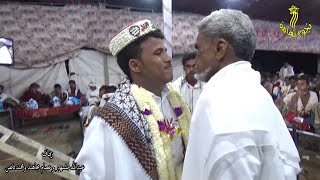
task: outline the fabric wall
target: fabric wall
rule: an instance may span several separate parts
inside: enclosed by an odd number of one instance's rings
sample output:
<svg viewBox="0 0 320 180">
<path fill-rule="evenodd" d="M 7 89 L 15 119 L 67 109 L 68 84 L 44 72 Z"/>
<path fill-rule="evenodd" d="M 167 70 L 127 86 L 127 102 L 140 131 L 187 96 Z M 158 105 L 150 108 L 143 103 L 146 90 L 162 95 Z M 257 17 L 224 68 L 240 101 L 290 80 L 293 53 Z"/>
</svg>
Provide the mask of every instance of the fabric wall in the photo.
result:
<svg viewBox="0 0 320 180">
<path fill-rule="evenodd" d="M 69 77 L 67 73 L 66 66 L 64 61 L 45 67 L 40 68 L 22 69 L 17 69 L 9 68 L 6 66 L 0 66 L 0 84 L 4 85 L 6 93 L 18 98 L 29 88 L 30 84 L 34 82 L 39 84 L 41 87 L 41 92 L 48 94 L 53 91 L 53 86 L 57 83 L 61 85 L 63 90 L 69 88 L 68 81 L 69 83 Z M 89 81 L 95 81 L 98 88 L 105 83 L 104 62 L 106 59 L 107 55 L 103 53 L 97 51 L 89 50 L 79 50 L 76 57 L 71 58 L 69 61 L 69 68 L 70 72 L 75 72 L 76 75 L 71 78 L 76 80 L 78 88 L 85 94 L 88 88 Z"/>
<path fill-rule="evenodd" d="M 0 66 L 0 84 L 5 85 L 5 92 L 11 95 L 16 98 L 20 98 L 23 93 L 29 88 L 30 84 L 35 82 L 39 84 L 41 88 L 41 92 L 48 94 L 53 91 L 54 84 L 59 83 L 64 90 L 67 86 L 68 82 L 68 77 L 64 61 L 59 63 L 46 67 L 39 68 L 25 69 L 15 69 L 9 68 L 5 66 Z"/>
<path fill-rule="evenodd" d="M 163 28 L 162 14 L 156 13 L 131 12 L 127 10 L 117 10 L 107 9 L 103 6 L 99 7 L 95 6 L 81 6 L 81 5 L 58 7 L 50 6 L 26 5 L 10 4 L 1 4 L 0 9 L 0 36 L 10 38 L 14 38 L 16 68 L 31 68 L 48 66 L 72 57 L 77 50 L 84 46 L 92 47 L 102 52 L 109 53 L 108 44 L 111 39 L 120 29 L 137 20 L 142 19 L 151 19 L 159 28 Z M 320 27 L 312 23 L 312 31 L 305 36 L 293 38 L 283 33 L 279 26 L 279 22 L 269 22 L 258 20 L 252 20 L 257 33 L 257 50 L 264 50 L 315 53 L 320 54 Z M 194 45 L 197 33 L 197 25 L 203 16 L 195 14 L 181 13 L 174 13 L 172 22 L 173 28 L 172 36 L 173 48 L 173 54 L 177 55 L 194 50 Z M 296 29 L 302 29 L 306 26 L 297 26 Z M 284 26 L 288 26 L 288 21 Z"/>
<path fill-rule="evenodd" d="M 116 85 L 120 83 L 120 82 L 125 76 L 124 74 L 118 65 L 115 57 L 114 57 L 110 55 L 107 56 L 108 62 L 109 81 L 109 85 L 110 84 Z M 177 55 L 179 56 L 174 56 L 172 61 L 173 71 L 173 80 L 177 79 L 177 78 L 183 74 L 183 70 L 181 61 L 182 57 L 181 55 Z"/>
<path fill-rule="evenodd" d="M 79 55 L 74 58 L 69 60 L 69 69 L 70 73 L 74 71 L 75 75 L 70 77 L 76 81 L 77 86 L 84 95 L 87 91 L 88 89 L 88 85 L 90 82 L 94 82 L 97 84 L 97 88 L 99 88 L 103 85 L 105 84 L 105 80 L 104 63 L 107 59 L 107 55 L 103 53 L 97 51 L 91 50 L 81 50 L 79 54 Z"/>
</svg>

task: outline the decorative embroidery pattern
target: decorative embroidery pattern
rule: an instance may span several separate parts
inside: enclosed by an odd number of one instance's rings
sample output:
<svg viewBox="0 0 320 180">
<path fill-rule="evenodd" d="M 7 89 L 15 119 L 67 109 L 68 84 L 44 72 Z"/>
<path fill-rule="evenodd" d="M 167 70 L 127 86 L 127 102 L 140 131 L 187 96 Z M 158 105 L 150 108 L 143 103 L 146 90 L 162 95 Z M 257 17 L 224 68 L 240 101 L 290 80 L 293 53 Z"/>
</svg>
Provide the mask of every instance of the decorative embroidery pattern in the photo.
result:
<svg viewBox="0 0 320 180">
<path fill-rule="evenodd" d="M 146 172 L 152 179 L 157 180 L 158 178 L 157 166 L 152 151 L 147 144 L 144 136 L 139 129 L 129 118 L 124 111 L 115 105 L 108 102 L 103 108 L 98 110 L 98 115 L 105 120 L 105 122 L 109 124 L 122 138 L 127 146 L 131 150 L 142 166 Z"/>
<path fill-rule="evenodd" d="M 150 149 L 154 152 L 152 143 L 151 139 L 151 135 L 148 123 L 140 112 L 137 105 L 130 92 L 130 87 L 131 85 L 129 79 L 125 78 L 121 81 L 121 82 L 119 87 L 114 94 L 109 100 L 108 102 L 114 104 L 124 111 L 128 116 L 131 121 L 138 127 L 141 132 L 145 137 L 147 142 Z"/>
<path fill-rule="evenodd" d="M 139 36 L 140 34 L 140 30 L 139 26 L 133 26 L 131 27 L 130 27 L 129 31 L 131 35 L 135 36 Z"/>
</svg>

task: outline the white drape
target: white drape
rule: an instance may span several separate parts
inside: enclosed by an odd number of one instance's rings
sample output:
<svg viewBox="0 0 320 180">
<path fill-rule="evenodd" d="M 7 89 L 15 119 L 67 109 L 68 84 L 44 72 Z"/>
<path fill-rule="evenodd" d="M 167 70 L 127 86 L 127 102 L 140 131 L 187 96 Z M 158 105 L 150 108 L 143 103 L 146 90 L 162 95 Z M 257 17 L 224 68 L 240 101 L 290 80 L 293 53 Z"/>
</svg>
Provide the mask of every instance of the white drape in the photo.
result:
<svg viewBox="0 0 320 180">
<path fill-rule="evenodd" d="M 41 88 L 41 92 L 48 94 L 54 90 L 54 84 L 58 83 L 62 86 L 62 90 L 66 88 L 68 83 L 67 74 L 64 61 L 50 66 L 41 68 L 23 69 L 13 69 L 6 66 L 0 66 L 0 84 L 4 85 L 6 93 L 15 97 L 18 98 L 29 88 L 30 84 L 35 82 L 39 84 Z"/>
</svg>

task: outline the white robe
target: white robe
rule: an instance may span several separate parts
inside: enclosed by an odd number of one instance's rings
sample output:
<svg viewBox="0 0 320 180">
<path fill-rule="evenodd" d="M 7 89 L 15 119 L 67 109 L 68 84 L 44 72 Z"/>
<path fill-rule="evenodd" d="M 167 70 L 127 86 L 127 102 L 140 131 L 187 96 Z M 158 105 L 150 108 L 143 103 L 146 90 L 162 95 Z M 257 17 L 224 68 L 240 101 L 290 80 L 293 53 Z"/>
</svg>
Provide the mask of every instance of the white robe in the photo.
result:
<svg viewBox="0 0 320 180">
<path fill-rule="evenodd" d="M 267 91 L 260 84 L 260 74 L 252 69 L 250 62 L 240 61 L 227 66 L 221 70 L 211 78 L 200 96 L 191 121 L 188 146 L 184 163 L 183 175 L 182 180 L 207 180 L 211 179 L 218 180 L 227 180 L 231 179 L 244 180 L 291 180 L 296 178 L 296 174 L 300 171 L 299 163 L 300 159 L 297 150 L 281 115 Z M 235 94 L 233 87 L 239 87 Z"/>
<path fill-rule="evenodd" d="M 191 113 L 193 112 L 194 108 L 199 97 L 206 83 L 198 81 L 194 86 L 191 86 L 185 79 L 183 75 L 182 77 L 180 77 L 175 81 L 173 83 L 174 87 L 179 91 L 184 98 L 186 102 L 190 109 Z"/>
<path fill-rule="evenodd" d="M 84 144 L 75 161 L 79 164 L 83 164 L 85 168 L 80 175 L 80 180 L 145 180 L 150 179 L 131 151 L 129 150 L 124 142 L 117 132 L 99 117 L 94 117 L 85 132 Z M 176 119 L 174 112 L 169 103 L 166 97 L 168 93 L 168 89 L 162 93 L 162 98 L 156 96 L 151 93 L 152 96 L 156 102 L 160 110 L 164 115 L 164 117 L 168 119 L 172 118 Z M 173 165 L 176 166 L 183 162 L 184 157 L 182 140 L 181 136 L 175 135 L 172 144 L 172 151 Z"/>
</svg>

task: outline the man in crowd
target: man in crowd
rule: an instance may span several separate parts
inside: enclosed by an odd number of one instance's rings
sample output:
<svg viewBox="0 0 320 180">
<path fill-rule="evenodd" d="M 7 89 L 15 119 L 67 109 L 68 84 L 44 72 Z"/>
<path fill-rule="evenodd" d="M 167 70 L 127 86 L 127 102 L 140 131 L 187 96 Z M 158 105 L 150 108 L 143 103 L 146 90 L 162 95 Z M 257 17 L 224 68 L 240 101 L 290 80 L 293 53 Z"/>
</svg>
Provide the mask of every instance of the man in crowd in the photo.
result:
<svg viewBox="0 0 320 180">
<path fill-rule="evenodd" d="M 3 110 L 4 108 L 4 102 L 8 97 L 8 95 L 4 93 L 4 86 L 2 85 L 0 85 L 0 110 Z"/>
<path fill-rule="evenodd" d="M 193 111 L 199 96 L 205 84 L 204 82 L 201 82 L 196 79 L 195 79 L 194 75 L 195 71 L 194 72 L 195 65 L 195 61 L 196 53 L 194 52 L 192 53 L 185 54 L 182 60 L 184 74 L 183 76 L 178 78 L 173 84 L 180 92 L 186 101 L 192 114 Z"/>
<path fill-rule="evenodd" d="M 316 76 L 315 80 L 314 81 L 314 87 L 312 89 L 315 93 L 316 91 L 316 93 L 318 97 L 319 100 L 320 96 L 320 75 L 319 72 Z"/>
<path fill-rule="evenodd" d="M 2 85 L 0 85 L 0 101 L 3 102 L 8 98 L 8 95 L 4 93 L 4 86 Z"/>
<path fill-rule="evenodd" d="M 280 98 L 281 93 L 281 89 L 284 84 L 282 80 L 280 78 L 279 73 L 275 73 L 277 74 L 274 74 L 273 79 L 273 86 L 272 95 L 278 98 L 279 96 Z"/>
<path fill-rule="evenodd" d="M 123 80 L 114 94 L 93 119 L 87 129 L 83 146 L 76 160 L 77 163 L 85 165 L 85 169 L 80 173 L 80 179 L 145 180 L 150 179 L 171 180 L 180 179 L 181 177 L 184 152 L 188 142 L 188 133 L 190 117 L 190 112 L 188 107 L 181 96 L 170 83 L 173 79 L 172 64 L 171 65 L 172 58 L 167 55 L 164 43 L 164 37 L 160 30 L 149 20 L 142 20 L 128 26 L 119 32 L 111 41 L 109 47 L 112 54 L 117 57 L 118 64 L 127 77 Z"/>
<path fill-rule="evenodd" d="M 109 86 L 105 85 L 101 87 L 99 91 L 99 97 L 101 98 L 100 102 L 99 107 L 103 107 L 106 103 L 113 95 L 117 88 L 115 87 L 117 86 Z"/>
<path fill-rule="evenodd" d="M 80 104 L 81 102 L 81 100 L 83 96 L 80 90 L 76 86 L 76 82 L 74 80 L 70 80 L 69 83 L 70 88 L 67 90 L 68 96 L 69 97 L 64 97 L 66 100 L 67 98 L 66 103 L 67 105 Z"/>
<path fill-rule="evenodd" d="M 281 68 L 280 70 L 280 74 L 279 74 L 282 81 L 283 79 L 284 81 L 285 77 L 290 77 L 295 75 L 294 70 L 292 65 L 288 64 L 288 62 L 285 62 Z"/>
<path fill-rule="evenodd" d="M 289 76 L 290 83 L 288 88 L 286 94 L 283 95 L 283 97 L 288 96 L 286 95 L 290 94 L 294 92 L 297 92 L 298 91 L 297 84 L 298 78 L 295 76 L 291 76 L 290 78 Z"/>
<path fill-rule="evenodd" d="M 64 101 L 62 89 L 60 84 L 55 84 L 54 86 L 54 90 L 55 91 L 51 92 L 51 102 L 54 107 L 56 107 L 61 106 L 61 105 L 63 102 Z"/>
<path fill-rule="evenodd" d="M 290 83 L 290 77 L 286 77 L 284 83 L 284 84 L 281 88 L 281 92 L 283 98 L 287 93 L 289 89 Z"/>
<path fill-rule="evenodd" d="M 261 74 L 261 84 L 267 91 L 271 96 L 272 94 L 272 90 L 273 86 L 271 82 L 269 80 L 269 75 L 270 77 L 269 73 L 263 72 L 259 73 Z"/>
<path fill-rule="evenodd" d="M 204 18 L 198 27 L 199 32 L 196 43 L 197 52 L 196 63 L 196 78 L 208 82 L 200 96 L 193 114 L 190 129 L 189 140 L 183 172 L 183 180 L 193 180 L 197 179 L 206 180 L 213 179 L 217 180 L 234 179 L 240 180 L 257 179 L 283 179 L 290 180 L 295 179 L 300 170 L 299 162 L 300 160 L 298 152 L 281 115 L 270 96 L 260 83 L 260 74 L 252 69 L 250 62 L 254 54 L 256 43 L 256 32 L 251 21 L 248 16 L 237 10 L 221 9 Z M 234 87 L 239 87 L 235 93 Z"/>
<path fill-rule="evenodd" d="M 307 116 L 311 114 L 311 110 L 314 105 L 318 102 L 318 98 L 316 93 L 312 91 L 310 91 L 310 86 L 309 77 L 306 75 L 300 75 L 298 79 L 298 91 L 293 93 L 288 94 L 283 100 L 287 107 L 288 112 L 293 112 L 301 116 Z"/>
<path fill-rule="evenodd" d="M 27 102 L 31 99 L 35 100 L 37 102 L 38 106 L 48 106 L 50 97 L 44 94 L 39 91 L 40 86 L 36 83 L 32 83 L 29 88 L 29 90 L 28 90 L 24 93 L 20 99 L 21 102 Z"/>
<path fill-rule="evenodd" d="M 86 94 L 86 99 L 88 102 L 90 98 L 95 98 L 93 97 L 98 98 L 99 98 L 99 90 L 97 88 L 95 83 L 94 82 L 90 82 L 88 86 L 89 86 L 89 88 Z"/>
</svg>

